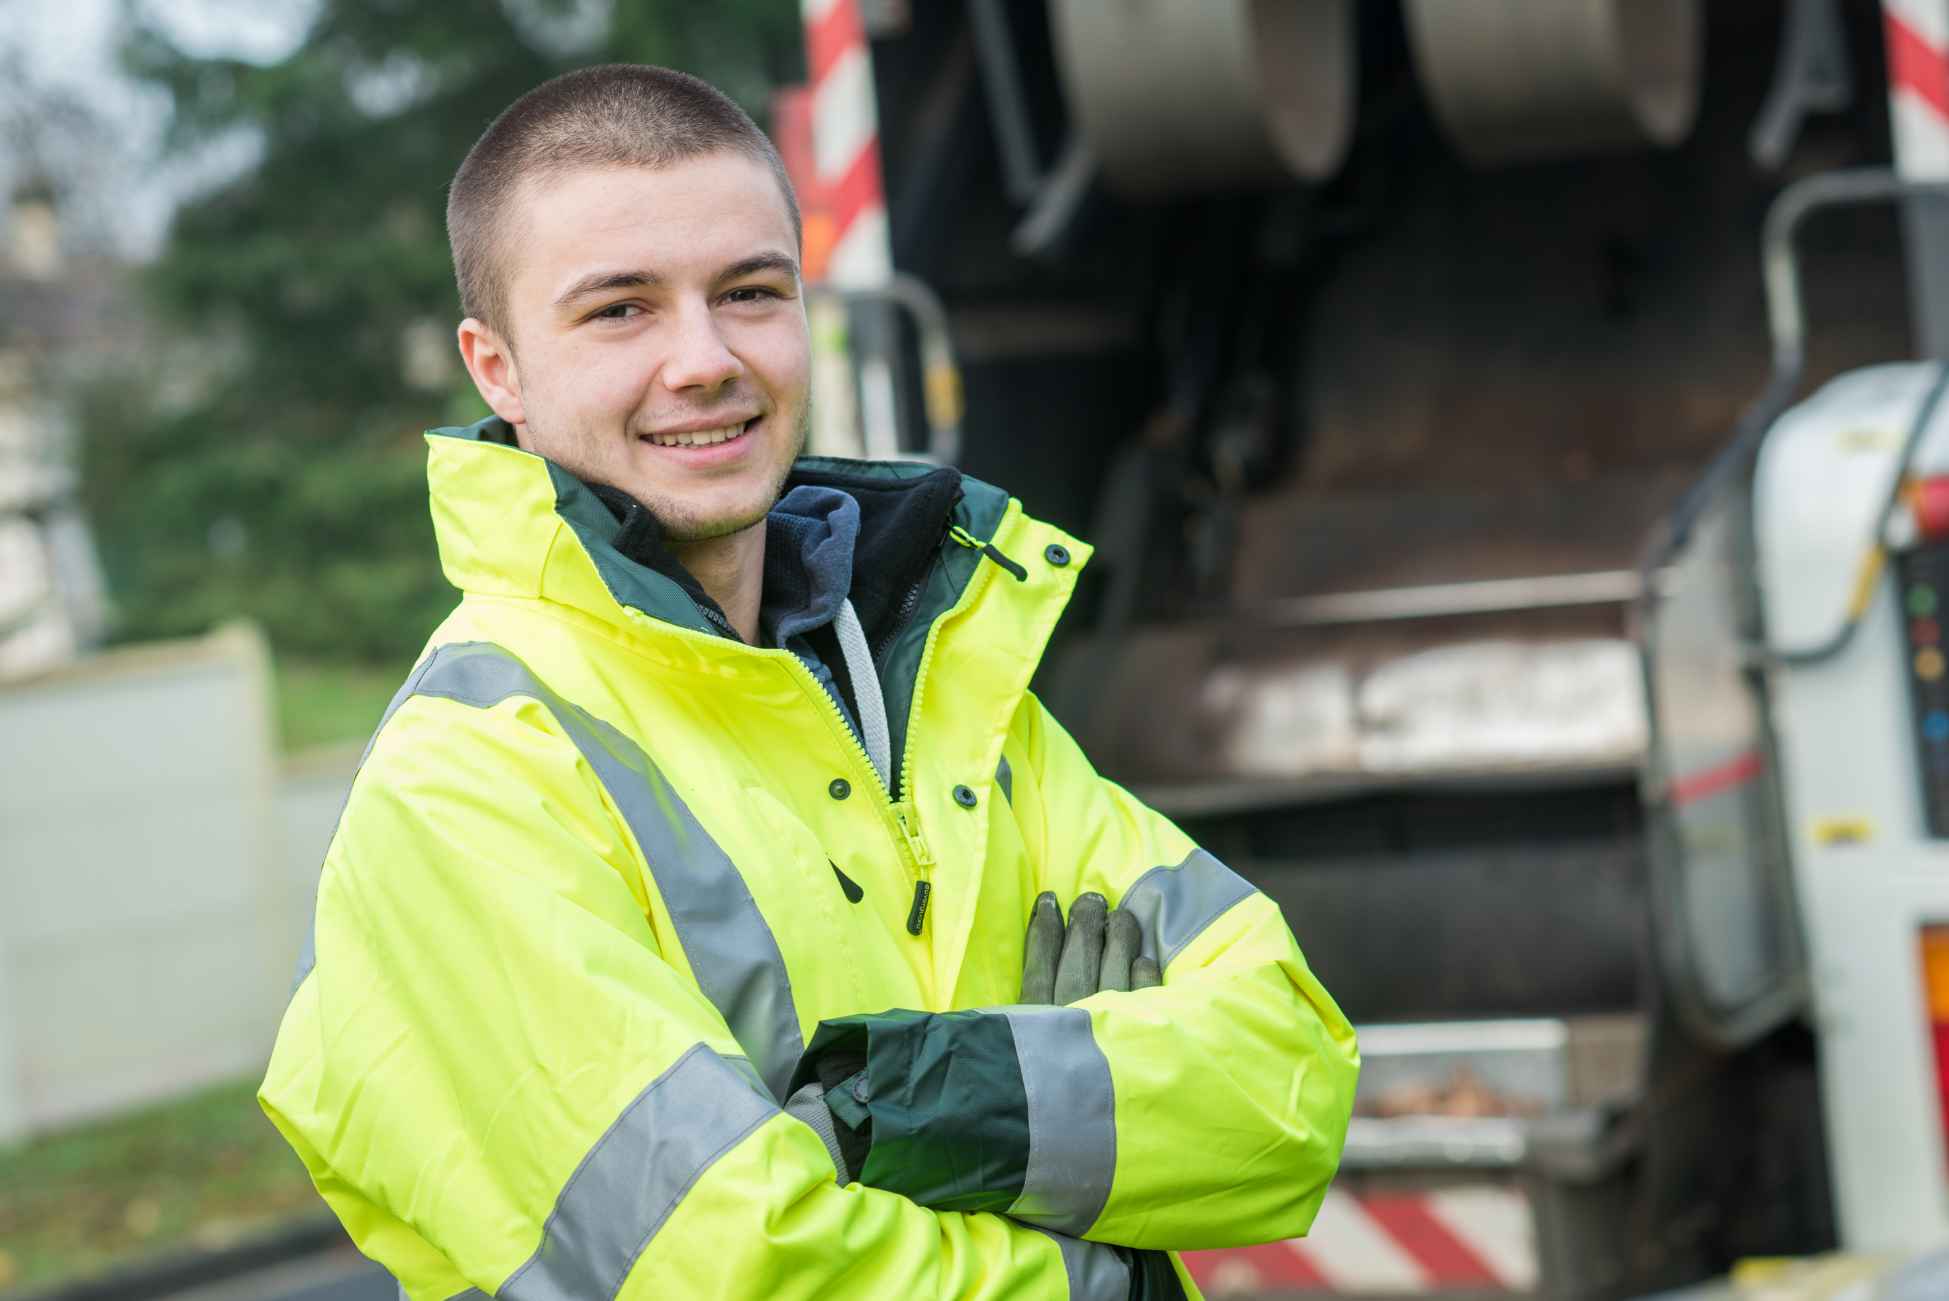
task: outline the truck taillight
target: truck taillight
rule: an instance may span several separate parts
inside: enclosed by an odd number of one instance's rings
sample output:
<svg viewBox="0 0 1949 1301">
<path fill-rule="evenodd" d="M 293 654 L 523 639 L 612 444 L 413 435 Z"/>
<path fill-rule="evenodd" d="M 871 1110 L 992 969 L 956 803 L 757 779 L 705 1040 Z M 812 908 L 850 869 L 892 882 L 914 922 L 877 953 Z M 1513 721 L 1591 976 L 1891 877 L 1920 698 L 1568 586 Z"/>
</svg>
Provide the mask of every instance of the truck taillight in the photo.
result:
<svg viewBox="0 0 1949 1301">
<path fill-rule="evenodd" d="M 1939 541 L 1949 538 L 1949 476 L 1935 475 L 1909 481 L 1906 494 L 1920 537 L 1926 541 Z"/>
<path fill-rule="evenodd" d="M 1938 1106 L 1945 1136 L 1949 1140 L 1949 924 L 1930 924 L 1921 928 L 1921 952 L 1926 1000 L 1933 1044 Z"/>
</svg>

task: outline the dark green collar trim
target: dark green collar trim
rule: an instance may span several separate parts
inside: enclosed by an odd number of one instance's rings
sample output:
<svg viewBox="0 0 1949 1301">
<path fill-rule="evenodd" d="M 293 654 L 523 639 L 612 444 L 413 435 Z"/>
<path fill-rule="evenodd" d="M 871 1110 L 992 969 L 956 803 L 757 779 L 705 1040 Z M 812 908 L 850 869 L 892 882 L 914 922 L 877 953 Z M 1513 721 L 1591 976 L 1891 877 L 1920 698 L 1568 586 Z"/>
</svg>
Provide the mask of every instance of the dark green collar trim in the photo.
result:
<svg viewBox="0 0 1949 1301">
<path fill-rule="evenodd" d="M 549 475 L 556 490 L 556 510 L 584 547 L 613 597 L 621 604 L 675 625 L 714 636 L 724 635 L 676 580 L 622 554 L 614 544 L 621 528 L 618 519 L 584 482 L 554 463 L 548 462 Z"/>
</svg>

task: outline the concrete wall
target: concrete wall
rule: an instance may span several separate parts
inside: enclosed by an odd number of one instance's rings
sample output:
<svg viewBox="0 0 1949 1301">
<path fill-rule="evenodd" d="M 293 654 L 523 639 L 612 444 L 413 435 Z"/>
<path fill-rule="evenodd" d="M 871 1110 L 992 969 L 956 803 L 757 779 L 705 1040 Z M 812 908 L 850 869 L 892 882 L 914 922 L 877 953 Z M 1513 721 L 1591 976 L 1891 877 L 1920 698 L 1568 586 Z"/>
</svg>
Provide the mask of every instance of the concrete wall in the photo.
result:
<svg viewBox="0 0 1949 1301">
<path fill-rule="evenodd" d="M 326 814 L 315 774 L 292 803 L 279 801 L 268 658 L 259 636 L 233 627 L 191 641 L 113 651 L 0 692 L 0 1141 L 262 1069 L 284 1003 L 310 907 L 311 884 L 336 805 Z M 279 821 L 287 805 L 301 813 L 288 833 Z"/>
</svg>

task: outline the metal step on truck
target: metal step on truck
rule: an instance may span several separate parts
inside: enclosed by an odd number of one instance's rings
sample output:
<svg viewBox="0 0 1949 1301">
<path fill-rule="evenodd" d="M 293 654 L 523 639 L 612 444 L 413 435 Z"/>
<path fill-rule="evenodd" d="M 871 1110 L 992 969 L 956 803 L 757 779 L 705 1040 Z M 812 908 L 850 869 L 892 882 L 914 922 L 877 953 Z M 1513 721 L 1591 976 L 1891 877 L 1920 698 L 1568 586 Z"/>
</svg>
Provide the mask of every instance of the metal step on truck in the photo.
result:
<svg viewBox="0 0 1949 1301">
<path fill-rule="evenodd" d="M 939 458 L 1006 485 L 1099 548 L 1037 689 L 1097 759 L 1281 903 L 1314 967 L 1360 1027 L 1365 1069 L 1340 1175 L 1307 1238 L 1257 1247 L 1216 1241 L 1186 1257 L 1206 1296 L 1635 1297 L 1698 1283 L 1748 1258 L 1844 1250 L 1885 1262 L 1882 1296 L 1928 1296 L 1914 1262 L 1949 1242 L 1949 402 L 1949 200 L 1949 0 L 1752 0 L 964 0 L 805 0 L 808 79 L 773 115 L 805 208 L 820 376 L 817 448 Z"/>
</svg>

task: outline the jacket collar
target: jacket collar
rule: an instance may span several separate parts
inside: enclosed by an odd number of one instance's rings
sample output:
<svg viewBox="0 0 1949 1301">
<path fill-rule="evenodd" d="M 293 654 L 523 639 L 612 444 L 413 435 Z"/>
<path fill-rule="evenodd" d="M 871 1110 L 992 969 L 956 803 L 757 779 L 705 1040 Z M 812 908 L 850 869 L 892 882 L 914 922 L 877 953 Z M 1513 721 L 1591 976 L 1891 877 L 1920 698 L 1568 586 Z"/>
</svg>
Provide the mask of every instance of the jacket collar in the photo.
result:
<svg viewBox="0 0 1949 1301">
<path fill-rule="evenodd" d="M 508 423 L 492 416 L 473 425 L 429 430 L 429 483 L 442 564 L 449 581 L 466 593 L 543 597 L 575 607 L 602 620 L 644 631 L 643 619 L 720 638 L 726 632 L 721 613 L 669 551 L 653 516 L 623 492 L 586 484 L 553 462 L 517 448 Z M 1010 505 L 1006 493 L 945 467 L 809 457 L 796 461 L 787 484 L 835 488 L 852 496 L 861 508 L 851 598 L 876 647 L 913 623 L 924 624 L 959 598 L 979 555 L 949 540 L 950 525 L 980 540 L 992 537 Z"/>
</svg>

